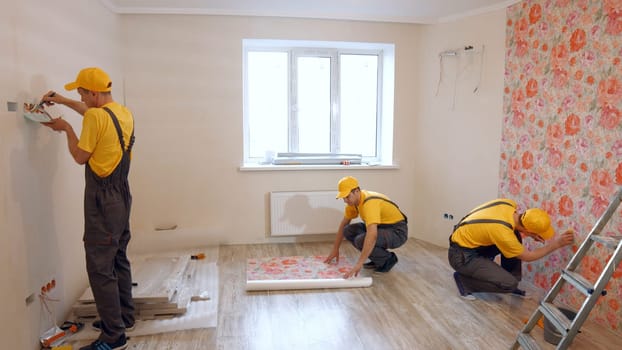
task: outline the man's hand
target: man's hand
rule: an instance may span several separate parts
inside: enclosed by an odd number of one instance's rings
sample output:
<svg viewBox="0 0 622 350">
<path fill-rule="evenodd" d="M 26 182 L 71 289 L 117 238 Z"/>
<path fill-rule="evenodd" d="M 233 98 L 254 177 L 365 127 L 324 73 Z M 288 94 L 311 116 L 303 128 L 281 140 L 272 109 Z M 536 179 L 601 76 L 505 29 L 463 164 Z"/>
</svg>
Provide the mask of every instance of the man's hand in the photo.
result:
<svg viewBox="0 0 622 350">
<path fill-rule="evenodd" d="M 574 232 L 571 228 L 562 234 L 557 237 L 555 243 L 557 244 L 558 248 L 562 248 L 563 247 L 574 243 Z"/>
<path fill-rule="evenodd" d="M 362 264 L 357 263 L 351 270 L 343 275 L 343 279 L 347 279 L 351 277 L 357 277 L 362 267 Z"/>
<path fill-rule="evenodd" d="M 55 118 L 48 122 L 44 122 L 40 123 L 58 132 L 66 130 L 68 125 L 69 125 L 67 121 L 59 117 L 60 118 Z"/>
<path fill-rule="evenodd" d="M 339 249 L 333 249 L 331 252 L 324 261 L 324 263 L 328 264 L 332 264 L 334 259 L 335 263 L 339 263 Z"/>
<path fill-rule="evenodd" d="M 54 91 L 49 91 L 42 97 L 41 102 L 45 103 L 44 104 L 44 105 L 49 106 L 53 105 L 63 99 L 64 97 L 58 94 Z"/>
</svg>

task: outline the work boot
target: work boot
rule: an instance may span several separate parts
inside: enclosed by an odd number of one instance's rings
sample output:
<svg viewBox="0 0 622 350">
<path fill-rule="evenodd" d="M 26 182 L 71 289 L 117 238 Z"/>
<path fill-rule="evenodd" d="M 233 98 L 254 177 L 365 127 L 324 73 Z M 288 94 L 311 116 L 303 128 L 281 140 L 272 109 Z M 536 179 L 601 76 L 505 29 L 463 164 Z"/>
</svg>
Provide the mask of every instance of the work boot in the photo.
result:
<svg viewBox="0 0 622 350">
<path fill-rule="evenodd" d="M 104 342 L 100 340 L 97 340 L 90 344 L 86 346 L 80 348 L 80 350 L 122 350 L 126 349 L 128 345 L 127 340 L 124 333 L 116 342 L 110 343 Z"/>
<path fill-rule="evenodd" d="M 377 267 L 376 264 L 372 261 L 368 262 L 364 264 L 363 263 L 363 268 L 368 269 L 375 269 Z"/>
<path fill-rule="evenodd" d="M 458 290 L 460 295 L 463 299 L 473 301 L 471 300 L 476 300 L 475 296 L 470 293 L 472 292 L 467 291 L 461 281 L 460 276 L 458 272 L 454 272 L 453 276 Z"/>
<path fill-rule="evenodd" d="M 391 255 L 382 266 L 377 267 L 375 270 L 377 272 L 384 272 L 382 273 L 388 272 L 393 268 L 398 261 L 398 259 L 395 253 L 391 252 Z"/>
</svg>

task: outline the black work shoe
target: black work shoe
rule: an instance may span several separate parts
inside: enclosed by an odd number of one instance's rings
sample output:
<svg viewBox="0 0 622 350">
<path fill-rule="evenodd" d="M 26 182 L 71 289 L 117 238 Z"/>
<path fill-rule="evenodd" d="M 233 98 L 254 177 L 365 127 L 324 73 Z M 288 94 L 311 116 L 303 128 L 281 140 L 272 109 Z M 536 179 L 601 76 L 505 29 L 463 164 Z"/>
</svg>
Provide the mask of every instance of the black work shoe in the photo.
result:
<svg viewBox="0 0 622 350">
<path fill-rule="evenodd" d="M 513 295 L 520 296 L 518 297 L 525 298 L 529 299 L 529 294 L 524 290 L 523 290 L 516 288 L 510 293 Z"/>
<path fill-rule="evenodd" d="M 107 343 L 100 340 L 97 340 L 90 344 L 86 346 L 80 348 L 80 350 L 123 350 L 127 348 L 128 344 L 125 335 L 122 335 L 118 340 L 112 343 Z"/>
<path fill-rule="evenodd" d="M 92 328 L 97 331 L 100 331 L 101 333 L 101 320 L 96 320 L 92 322 Z M 126 325 L 125 331 L 127 332 L 131 332 L 135 329 L 135 325 L 134 325 L 127 327 Z"/>
<path fill-rule="evenodd" d="M 466 300 L 476 300 L 476 297 L 466 290 L 463 285 L 458 272 L 454 272 L 453 276 L 458 290 L 461 297 L 465 299 Z"/>
<path fill-rule="evenodd" d="M 368 269 L 375 269 L 377 267 L 376 264 L 372 261 L 368 262 L 364 264 L 363 263 L 363 268 Z"/>
<path fill-rule="evenodd" d="M 398 259 L 395 253 L 391 252 L 391 255 L 383 265 L 376 268 L 375 271 L 378 272 L 389 272 L 395 265 L 398 261 Z"/>
</svg>

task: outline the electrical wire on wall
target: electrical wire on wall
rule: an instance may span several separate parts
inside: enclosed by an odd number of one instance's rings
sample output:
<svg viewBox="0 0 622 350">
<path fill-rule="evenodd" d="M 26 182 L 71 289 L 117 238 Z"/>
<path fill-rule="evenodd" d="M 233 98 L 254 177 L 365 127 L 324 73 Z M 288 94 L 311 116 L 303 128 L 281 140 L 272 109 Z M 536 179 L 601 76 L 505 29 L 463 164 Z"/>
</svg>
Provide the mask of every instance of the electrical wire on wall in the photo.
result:
<svg viewBox="0 0 622 350">
<path fill-rule="evenodd" d="M 485 45 L 482 45 L 482 47 L 480 57 L 480 61 L 479 76 L 478 81 L 473 91 L 473 93 L 476 93 L 478 90 L 482 80 L 483 69 L 484 59 Z"/>
<path fill-rule="evenodd" d="M 481 50 L 475 50 L 473 46 L 469 45 L 463 48 L 443 51 L 439 53 L 439 78 L 435 96 L 438 96 L 443 79 L 444 71 L 444 58 L 455 57 L 456 59 L 456 65 L 452 101 L 452 110 L 456 109 L 455 108 L 458 82 L 460 77 L 467 69 L 468 65 L 462 70 L 460 68 L 461 58 L 469 55 L 480 54 L 480 63 L 478 80 L 474 89 L 473 93 L 477 92 L 481 83 L 482 78 L 484 51 L 484 46 L 483 44 Z"/>
</svg>

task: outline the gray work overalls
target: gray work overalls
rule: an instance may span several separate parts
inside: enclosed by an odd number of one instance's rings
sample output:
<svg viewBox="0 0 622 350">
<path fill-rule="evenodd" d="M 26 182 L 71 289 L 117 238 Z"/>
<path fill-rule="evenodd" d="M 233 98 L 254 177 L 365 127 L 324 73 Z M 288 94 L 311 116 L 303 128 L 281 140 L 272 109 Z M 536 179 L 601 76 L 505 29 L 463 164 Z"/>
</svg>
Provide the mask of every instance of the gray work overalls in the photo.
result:
<svg viewBox="0 0 622 350">
<path fill-rule="evenodd" d="M 130 154 L 134 141 L 133 130 L 127 151 L 125 147 L 122 131 L 117 118 L 108 108 L 104 107 L 111 117 L 118 135 L 120 146 L 123 151 L 122 159 L 115 169 L 109 176 L 102 178 L 95 174 L 87 162 L 85 169 L 85 193 L 84 204 L 85 228 L 83 240 L 85 249 L 87 273 L 102 326 L 100 340 L 110 343 L 117 341 L 125 331 L 125 327 L 134 326 L 134 305 L 132 297 L 132 281 L 130 263 L 126 254 L 130 236 L 129 220 L 132 199 L 128 181 L 130 162 Z"/>
</svg>

